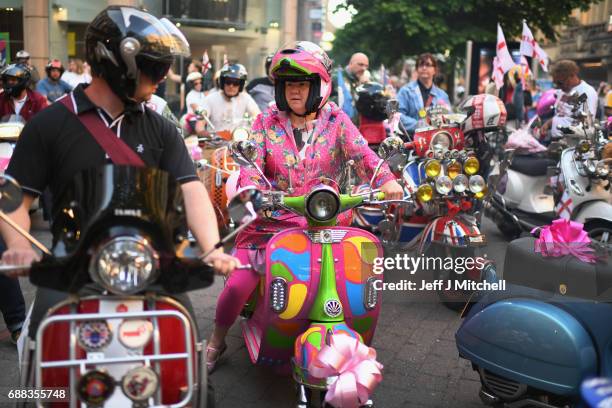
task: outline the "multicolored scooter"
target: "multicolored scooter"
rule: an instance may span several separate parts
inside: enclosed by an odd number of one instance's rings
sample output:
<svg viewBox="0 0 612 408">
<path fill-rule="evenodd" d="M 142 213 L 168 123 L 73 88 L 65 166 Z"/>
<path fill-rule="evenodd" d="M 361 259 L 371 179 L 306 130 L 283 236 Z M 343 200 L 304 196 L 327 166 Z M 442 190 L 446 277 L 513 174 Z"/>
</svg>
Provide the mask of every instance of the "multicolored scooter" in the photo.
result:
<svg viewBox="0 0 612 408">
<path fill-rule="evenodd" d="M 380 286 L 384 276 L 373 272 L 374 258 L 383 256 L 382 246 L 374 235 L 361 229 L 337 225 L 339 214 L 360 205 L 379 203 L 383 198 L 383 193 L 370 192 L 362 195 L 339 194 L 336 183 L 323 177 L 307 184 L 308 194 L 290 197 L 285 191 L 262 191 L 264 210 L 282 209 L 307 218 L 308 226 L 287 229 L 276 234 L 269 240 L 265 249 L 265 273 L 248 306 L 247 317 L 242 324 L 244 338 L 253 363 L 274 367 L 291 366 L 298 390 L 298 407 L 309 407 L 323 401 L 324 396 L 329 403 L 329 393 L 342 393 L 338 384 L 343 374 L 342 370 L 322 378 L 312 372 L 323 349 L 331 347 L 340 340 L 354 343 L 369 350 L 370 361 L 364 364 L 372 369 L 366 383 L 373 379 L 374 384 L 363 384 L 364 378 L 357 378 L 357 387 L 370 391 L 382 377 L 373 350 L 363 345 L 371 345 L 380 311 Z M 254 162 L 253 146 L 244 142 L 234 149 L 244 157 L 265 177 Z M 372 406 L 369 395 L 365 399 L 345 406 Z M 242 257 L 238 249 L 237 258 Z"/>
</svg>

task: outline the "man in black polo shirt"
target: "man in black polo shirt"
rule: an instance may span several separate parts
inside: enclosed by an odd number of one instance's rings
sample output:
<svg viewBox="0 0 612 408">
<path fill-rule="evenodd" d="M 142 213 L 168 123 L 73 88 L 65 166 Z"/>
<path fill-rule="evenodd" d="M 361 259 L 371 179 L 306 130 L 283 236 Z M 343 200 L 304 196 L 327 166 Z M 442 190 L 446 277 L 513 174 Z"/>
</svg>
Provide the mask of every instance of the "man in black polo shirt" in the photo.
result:
<svg viewBox="0 0 612 408">
<path fill-rule="evenodd" d="M 214 211 L 206 190 L 195 173 L 195 169 L 182 140 L 173 124 L 144 106 L 143 102 L 148 100 L 159 82 L 163 79 L 176 55 L 189 55 L 189 46 L 180 31 L 166 19 L 159 20 L 146 12 L 134 8 L 111 6 L 99 14 L 88 27 L 86 35 L 87 62 L 92 66 L 93 79 L 90 85 L 77 87 L 74 92 L 66 96 L 75 112 L 81 114 L 91 111 L 141 158 L 145 165 L 168 171 L 181 185 L 190 229 L 204 251 L 212 249 L 219 238 Z M 12 157 L 7 173 L 16 178 L 24 190 L 24 202 L 18 210 L 9 215 L 26 230 L 31 226 L 28 211 L 33 199 L 49 186 L 54 197 L 59 197 L 65 185 L 80 171 L 108 163 L 109 159 L 102 148 L 73 112 L 60 102 L 54 104 L 32 119 L 24 129 Z M 29 264 L 38 257 L 27 240 L 2 222 L 1 231 L 8 248 L 1 258 L 4 263 L 19 265 Z M 219 250 L 207 259 L 219 273 L 227 274 L 239 264 L 237 260 Z M 32 323 L 39 317 L 33 315 L 47 310 L 37 310 L 38 303 L 45 304 L 44 300 L 39 301 L 40 289 L 32 316 Z M 52 206 L 57 210 L 57 201 Z"/>
</svg>

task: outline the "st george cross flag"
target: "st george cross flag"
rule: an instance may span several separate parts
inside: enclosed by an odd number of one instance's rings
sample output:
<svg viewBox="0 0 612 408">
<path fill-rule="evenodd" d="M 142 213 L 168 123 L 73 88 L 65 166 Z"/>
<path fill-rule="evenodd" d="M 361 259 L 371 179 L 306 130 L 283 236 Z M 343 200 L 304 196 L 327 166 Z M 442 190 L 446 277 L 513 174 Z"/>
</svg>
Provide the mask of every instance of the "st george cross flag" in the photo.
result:
<svg viewBox="0 0 612 408">
<path fill-rule="evenodd" d="M 208 50 L 205 50 L 202 57 L 202 72 L 205 73 L 211 68 L 212 68 L 212 65 L 210 63 L 209 57 L 207 51 Z"/>
<path fill-rule="evenodd" d="M 531 31 L 524 20 L 523 23 L 523 29 L 520 47 L 520 54 L 538 59 L 540 65 L 545 72 L 548 72 L 548 56 L 544 50 L 539 46 L 535 40 Z"/>
<path fill-rule="evenodd" d="M 504 73 L 499 63 L 499 59 L 496 55 L 493 60 L 493 72 L 492 77 L 495 83 L 497 89 L 501 89 L 503 85 L 503 81 Z"/>
<path fill-rule="evenodd" d="M 502 29 L 498 23 L 497 28 L 497 40 L 496 55 L 498 59 L 498 64 L 502 69 L 505 74 L 508 71 L 515 65 L 516 65 L 509 52 Z"/>
<path fill-rule="evenodd" d="M 493 72 L 492 76 L 497 88 L 500 89 L 503 85 L 503 78 L 505 73 L 512 68 L 515 64 L 510 54 L 500 25 L 498 23 L 497 28 L 497 38 L 496 55 L 493 61 Z"/>
</svg>

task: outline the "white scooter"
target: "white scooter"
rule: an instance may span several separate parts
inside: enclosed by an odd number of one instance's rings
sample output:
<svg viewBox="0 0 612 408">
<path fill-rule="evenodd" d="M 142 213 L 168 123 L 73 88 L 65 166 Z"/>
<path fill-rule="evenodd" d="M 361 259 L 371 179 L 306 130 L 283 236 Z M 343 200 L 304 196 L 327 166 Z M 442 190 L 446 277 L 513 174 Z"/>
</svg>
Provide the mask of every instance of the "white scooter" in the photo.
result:
<svg viewBox="0 0 612 408">
<path fill-rule="evenodd" d="M 601 127 L 593 124 L 589 115 L 584 113 L 584 98 L 574 97 L 575 108 L 573 117 L 576 123 L 563 130 L 565 147 L 561 153 L 559 163 L 552 159 L 533 156 L 518 156 L 510 154 L 505 160 L 510 160 L 505 187 L 497 191 L 486 211 L 487 216 L 493 220 L 504 235 L 512 239 L 517 237 L 524 231 L 529 231 L 534 227 L 549 223 L 553 220 L 560 217 L 577 221 L 585 225 L 585 229 L 593 239 L 609 244 L 612 240 L 612 212 L 611 173 L 612 163 L 601 156 L 604 148 L 608 141 Z M 559 147 L 557 143 L 549 145 L 549 151 Z M 557 182 L 551 184 L 551 178 Z"/>
</svg>

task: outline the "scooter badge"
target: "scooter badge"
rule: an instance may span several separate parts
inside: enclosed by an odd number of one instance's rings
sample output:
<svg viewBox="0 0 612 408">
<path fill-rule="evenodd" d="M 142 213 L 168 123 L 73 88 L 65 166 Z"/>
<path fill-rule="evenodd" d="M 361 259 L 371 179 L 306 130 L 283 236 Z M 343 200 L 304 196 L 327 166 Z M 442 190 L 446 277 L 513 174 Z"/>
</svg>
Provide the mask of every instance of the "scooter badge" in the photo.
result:
<svg viewBox="0 0 612 408">
<path fill-rule="evenodd" d="M 119 325 L 118 334 L 119 341 L 127 348 L 132 349 L 137 349 L 145 346 L 151 339 L 153 330 L 153 326 L 150 321 L 138 319 L 139 320 L 125 320 Z"/>
<path fill-rule="evenodd" d="M 91 321 L 85 322 L 79 325 L 78 334 L 78 341 L 81 346 L 88 351 L 97 351 L 102 349 L 110 343 L 112 339 L 112 332 L 105 320 L 99 320 L 97 321 Z"/>
<path fill-rule="evenodd" d="M 157 391 L 159 383 L 159 379 L 156 373 L 150 367 L 138 367 L 128 372 L 123 378 L 121 382 L 124 394 L 133 401 L 145 401 L 153 395 Z"/>
<path fill-rule="evenodd" d="M 77 388 L 78 395 L 81 400 L 89 406 L 100 406 L 114 393 L 115 383 L 113 378 L 105 372 L 97 370 L 94 370 L 87 373 L 81 377 L 78 383 Z"/>
<path fill-rule="evenodd" d="M 327 300 L 324 305 L 324 311 L 329 317 L 334 318 L 339 316 L 342 312 L 343 311 L 342 306 L 340 302 L 334 299 L 330 299 L 332 300 Z"/>
</svg>

